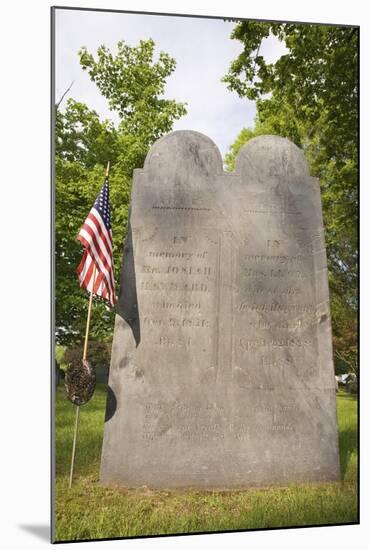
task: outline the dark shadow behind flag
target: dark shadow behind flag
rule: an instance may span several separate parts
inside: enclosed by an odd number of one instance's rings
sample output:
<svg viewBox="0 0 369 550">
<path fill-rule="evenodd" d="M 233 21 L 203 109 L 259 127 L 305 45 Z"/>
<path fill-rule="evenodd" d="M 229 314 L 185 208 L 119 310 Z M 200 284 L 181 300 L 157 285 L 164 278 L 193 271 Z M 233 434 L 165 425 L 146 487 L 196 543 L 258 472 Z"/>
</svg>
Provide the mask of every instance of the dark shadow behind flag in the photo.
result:
<svg viewBox="0 0 369 550">
<path fill-rule="evenodd" d="M 130 211 L 129 214 L 128 225 L 124 245 L 119 291 L 118 297 L 117 312 L 127 323 L 131 328 L 137 348 L 140 342 L 140 322 L 137 295 L 134 256 L 132 233 L 130 218 Z"/>
</svg>

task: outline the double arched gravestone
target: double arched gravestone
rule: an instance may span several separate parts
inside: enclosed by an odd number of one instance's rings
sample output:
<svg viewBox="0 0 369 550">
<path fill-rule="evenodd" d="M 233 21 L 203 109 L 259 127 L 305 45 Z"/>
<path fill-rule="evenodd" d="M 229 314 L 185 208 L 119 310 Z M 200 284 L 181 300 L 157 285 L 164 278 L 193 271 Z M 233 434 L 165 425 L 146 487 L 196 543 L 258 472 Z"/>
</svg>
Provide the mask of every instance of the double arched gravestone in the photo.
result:
<svg viewBox="0 0 369 550">
<path fill-rule="evenodd" d="M 224 173 L 220 152 L 210 138 L 193 131 L 178 131 L 159 139 L 148 154 L 143 170 L 135 170 L 131 200 L 130 224 L 125 245 L 109 381 L 110 388 L 101 465 L 101 483 L 131 487 L 221 489 L 241 488 L 255 485 L 339 479 L 334 376 L 325 245 L 318 180 L 311 178 L 302 152 L 287 139 L 271 135 L 253 139 L 240 151 L 234 173 Z"/>
</svg>

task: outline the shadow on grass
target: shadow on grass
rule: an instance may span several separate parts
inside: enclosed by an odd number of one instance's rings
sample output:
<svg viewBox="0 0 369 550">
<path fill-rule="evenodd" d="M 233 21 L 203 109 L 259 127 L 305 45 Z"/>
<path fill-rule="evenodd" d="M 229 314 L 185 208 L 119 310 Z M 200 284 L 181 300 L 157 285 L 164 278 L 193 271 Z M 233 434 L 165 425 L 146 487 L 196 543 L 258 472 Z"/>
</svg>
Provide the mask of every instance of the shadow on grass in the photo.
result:
<svg viewBox="0 0 369 550">
<path fill-rule="evenodd" d="M 339 445 L 341 469 L 341 476 L 343 480 L 348 472 L 347 471 L 351 456 L 355 452 L 357 452 L 357 447 L 358 443 L 357 438 L 357 429 L 356 420 L 358 411 L 357 408 L 357 395 L 348 393 L 341 390 L 338 394 L 339 402 L 342 406 L 339 406 L 341 418 L 341 427 L 339 431 Z M 344 403 L 344 409 L 341 408 Z"/>
<path fill-rule="evenodd" d="M 340 463 L 341 461 L 341 474 L 343 480 L 346 474 L 348 464 L 352 453 L 357 450 L 357 433 L 355 429 L 350 428 L 340 432 L 339 435 Z"/>
</svg>

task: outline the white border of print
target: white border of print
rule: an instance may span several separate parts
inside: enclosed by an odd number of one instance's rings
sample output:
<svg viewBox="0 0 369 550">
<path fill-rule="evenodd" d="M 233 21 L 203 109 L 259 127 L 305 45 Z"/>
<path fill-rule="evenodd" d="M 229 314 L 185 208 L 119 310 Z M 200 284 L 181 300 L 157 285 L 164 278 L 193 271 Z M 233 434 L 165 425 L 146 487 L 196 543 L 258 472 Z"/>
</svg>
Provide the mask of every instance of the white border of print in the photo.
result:
<svg viewBox="0 0 369 550">
<path fill-rule="evenodd" d="M 4 125 L 0 131 L 3 138 L 2 187 L 2 244 L 3 257 L 1 306 L 2 318 L 2 374 L 1 417 L 3 421 L 1 463 L 2 544 L 6 549 L 25 548 L 31 550 L 48 545 L 50 473 L 50 371 L 50 179 L 49 140 L 50 118 L 49 102 L 50 84 L 50 1 L 29 2 L 22 0 L 2 6 L 3 27 L 1 32 L 2 70 L 1 101 Z M 361 25 L 361 120 L 368 120 L 368 79 L 369 23 L 361 0 L 326 2 L 311 0 L 308 4 L 289 0 L 264 0 L 260 3 L 231 0 L 218 4 L 203 0 L 115 0 L 98 1 L 90 0 L 60 1 L 64 6 L 207 15 L 352 24 Z M 361 525 L 162 538 L 95 542 L 100 550 L 116 545 L 127 549 L 148 548 L 162 549 L 177 548 L 221 548 L 225 545 L 234 548 L 275 548 L 307 550 L 334 545 L 336 550 L 352 547 L 363 548 L 368 529 L 368 491 L 362 490 Z M 368 449 L 368 338 L 362 337 L 361 370 L 361 457 L 366 457 Z M 364 185 L 361 193 L 362 243 L 366 242 L 368 216 L 364 206 L 369 204 L 368 187 Z M 369 310 L 367 285 L 363 285 L 361 300 L 361 333 L 366 334 L 368 328 L 364 313 Z M 369 266 L 366 251 L 361 247 L 361 280 L 369 281 Z M 361 484 L 363 488 L 369 486 L 368 466 L 362 459 Z M 361 181 L 368 182 L 368 160 L 362 157 Z M 362 130 L 361 151 L 369 150 L 367 129 Z M 69 548 L 81 548 L 80 543 L 70 543 Z"/>
</svg>

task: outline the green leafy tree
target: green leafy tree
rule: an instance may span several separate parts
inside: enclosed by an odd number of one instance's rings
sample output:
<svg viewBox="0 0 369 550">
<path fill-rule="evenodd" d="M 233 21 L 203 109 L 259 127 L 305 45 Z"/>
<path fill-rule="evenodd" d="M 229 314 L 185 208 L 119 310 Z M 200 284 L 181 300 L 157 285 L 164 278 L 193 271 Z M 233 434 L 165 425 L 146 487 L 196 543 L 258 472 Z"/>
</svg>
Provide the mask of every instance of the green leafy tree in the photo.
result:
<svg viewBox="0 0 369 550">
<path fill-rule="evenodd" d="M 100 121 L 98 114 L 94 111 L 89 109 L 86 105 L 69 98 L 65 112 L 56 111 L 56 140 L 55 147 L 57 159 L 72 162 L 76 162 L 87 169 L 91 169 L 98 164 L 102 165 L 106 163 L 106 159 L 111 159 L 111 162 L 116 162 L 118 155 L 118 132 L 110 120 Z"/>
<path fill-rule="evenodd" d="M 87 70 L 91 78 L 97 85 L 102 95 L 108 99 L 111 110 L 116 110 L 121 118 L 117 127 L 109 120 L 100 120 L 98 114 L 87 106 L 72 99 L 68 100 L 64 111 L 56 107 L 56 156 L 55 160 L 56 178 L 55 208 L 56 330 L 57 343 L 65 345 L 78 344 L 83 339 L 88 305 L 88 293 L 79 288 L 76 270 L 82 256 L 82 247 L 76 240 L 76 236 L 95 200 L 103 181 L 107 160 L 111 163 L 110 178 L 110 192 L 112 211 L 113 253 L 116 284 L 119 280 L 122 246 L 128 219 L 128 208 L 133 170 L 142 166 L 147 153 L 153 142 L 171 129 L 174 121 L 186 113 L 184 104 L 161 97 L 165 90 L 166 79 L 175 70 L 175 60 L 162 51 L 154 63 L 155 44 L 150 38 L 134 48 L 120 41 L 115 57 L 104 45 L 98 49 L 96 59 L 83 47 L 79 53 L 82 69 Z M 109 308 L 103 300 L 95 299 L 90 333 L 91 341 L 111 341 L 115 311 Z"/>
<path fill-rule="evenodd" d="M 122 156 L 120 162 L 125 170 L 131 173 L 133 169 L 142 164 L 148 149 L 152 143 L 172 129 L 173 122 L 178 119 L 186 113 L 185 105 L 162 97 L 167 79 L 174 70 L 176 65 L 175 60 L 163 51 L 159 53 L 158 60 L 154 62 L 155 45 L 153 40 L 141 41 L 137 47 L 131 47 L 121 40 L 117 45 L 117 52 L 115 56 L 104 46 L 98 47 L 96 60 L 84 47 L 79 51 L 81 67 L 87 71 L 92 81 L 96 83 L 102 95 L 108 100 L 110 109 L 118 113 L 121 121 L 119 127 Z"/>
<path fill-rule="evenodd" d="M 223 79 L 231 90 L 236 91 L 240 96 L 257 101 L 257 116 L 254 130 L 244 129 L 232 146 L 226 158 L 228 169 L 233 169 L 235 158 L 243 144 L 254 136 L 262 134 L 277 134 L 288 138 L 304 150 L 312 174 L 320 180 L 327 249 L 335 358 L 346 362 L 346 367 L 356 371 L 357 277 L 357 178 L 358 163 L 357 146 L 358 117 L 357 106 L 358 82 L 358 28 L 325 25 L 287 24 L 246 21 L 238 23 L 230 36 L 243 44 L 243 51 L 232 63 L 228 73 Z M 267 64 L 262 54 L 262 42 L 271 34 L 284 42 L 288 52 L 274 63 Z"/>
</svg>

